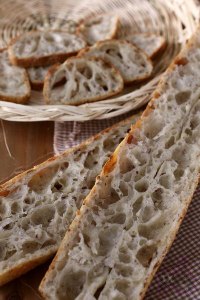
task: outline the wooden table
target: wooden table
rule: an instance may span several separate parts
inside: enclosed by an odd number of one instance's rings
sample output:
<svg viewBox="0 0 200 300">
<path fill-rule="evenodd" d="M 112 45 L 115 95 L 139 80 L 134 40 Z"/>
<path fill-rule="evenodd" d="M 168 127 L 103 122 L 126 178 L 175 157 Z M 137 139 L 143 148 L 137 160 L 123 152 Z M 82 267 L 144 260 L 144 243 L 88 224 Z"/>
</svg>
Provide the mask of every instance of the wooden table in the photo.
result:
<svg viewBox="0 0 200 300">
<path fill-rule="evenodd" d="M 50 122 L 20 123 L 14 122 L 0 121 L 0 184 L 19 173 L 43 161 L 53 155 L 53 145 L 54 123 Z M 0 300 L 35 300 L 42 299 L 37 290 L 37 288 L 42 278 L 48 267 L 48 262 L 44 265 L 39 267 L 16 280 L 0 288 Z"/>
</svg>

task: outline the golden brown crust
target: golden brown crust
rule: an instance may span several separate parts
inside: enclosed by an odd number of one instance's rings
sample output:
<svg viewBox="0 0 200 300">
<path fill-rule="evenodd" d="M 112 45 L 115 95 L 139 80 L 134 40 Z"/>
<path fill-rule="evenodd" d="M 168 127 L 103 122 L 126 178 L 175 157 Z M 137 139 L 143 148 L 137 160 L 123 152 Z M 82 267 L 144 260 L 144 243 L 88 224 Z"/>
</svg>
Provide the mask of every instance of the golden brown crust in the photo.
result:
<svg viewBox="0 0 200 300">
<path fill-rule="evenodd" d="M 24 70 L 24 82 L 28 90 L 27 94 L 22 96 L 8 96 L 4 94 L 1 94 L 0 92 L 0 100 L 3 101 L 11 102 L 19 104 L 26 104 L 30 98 L 31 92 L 31 88 L 28 75 L 26 70 Z M 14 95 L 14 92 L 13 93 Z"/>
<path fill-rule="evenodd" d="M 121 44 L 128 45 L 134 50 L 143 54 L 147 60 L 150 65 L 151 63 L 151 65 L 153 69 L 153 64 L 151 58 L 141 49 L 138 46 L 134 45 L 130 42 L 125 40 L 107 39 L 107 40 L 96 42 L 93 46 L 89 47 L 89 46 L 80 50 L 77 55 L 77 57 L 82 57 L 89 52 L 91 48 L 100 46 L 104 44 L 104 43 L 108 41 L 112 43 L 113 42 L 118 42 Z M 123 78 L 125 84 L 135 83 L 139 83 L 149 78 L 150 78 L 151 75 L 145 75 L 135 79 L 129 80 L 125 80 L 125 78 Z M 104 58 L 102 59 L 108 63 L 110 63 L 108 59 L 107 61 L 106 58 Z"/>
<path fill-rule="evenodd" d="M 59 62 L 62 63 L 69 57 L 76 55 L 76 53 L 79 51 L 74 51 L 66 53 L 61 53 L 46 55 L 41 57 L 37 57 L 33 56 L 28 58 L 22 58 L 16 57 L 14 53 L 13 52 L 12 46 L 20 37 L 19 35 L 11 40 L 9 44 L 8 49 L 9 58 L 12 64 L 18 66 L 26 68 L 33 67 L 46 66 L 54 64 Z M 29 33 L 30 35 L 35 33 L 38 31 L 33 31 Z M 53 32 L 57 32 L 56 30 Z"/>
<path fill-rule="evenodd" d="M 85 103 L 98 101 L 106 98 L 106 99 L 119 93 L 123 90 L 124 86 L 124 83 L 121 75 L 119 71 L 110 63 L 102 59 L 94 57 L 90 57 L 89 60 L 97 61 L 103 61 L 104 65 L 107 66 L 112 69 L 115 75 L 116 78 L 117 76 L 120 83 L 119 87 L 116 91 L 108 93 L 107 96 L 102 97 L 101 95 L 90 98 L 89 102 L 87 99 L 81 101 L 80 99 L 78 102 L 79 103 L 66 103 L 66 105 L 72 105 L 77 106 Z M 53 75 L 58 69 L 60 65 L 61 64 L 56 64 L 49 69 L 47 73 L 44 81 L 43 94 L 46 104 L 50 104 L 51 102 L 48 95 L 50 88 L 51 88 L 50 83 L 50 79 Z M 78 57 L 71 57 L 65 62 L 68 63 L 72 60 L 80 58 Z"/>
<path fill-rule="evenodd" d="M 48 251 L 49 252 L 42 256 L 41 255 L 41 254 L 31 259 L 27 262 L 20 263 L 16 266 L 5 271 L 1 273 L 0 274 L 0 286 L 2 286 L 7 283 L 14 279 L 19 277 L 23 274 L 29 271 L 45 262 L 50 258 L 51 258 L 56 251 L 56 246 L 55 249 L 52 250 L 52 249 Z"/>
<path fill-rule="evenodd" d="M 84 204 L 92 199 L 96 189 L 95 184 L 85 199 L 81 208 L 79 216 L 71 223 L 70 227 L 65 236 L 60 246 L 56 255 L 51 264 L 40 285 L 39 289 L 43 297 L 47 299 L 47 296 L 45 292 L 45 284 L 59 258 L 63 253 L 67 253 L 70 248 L 70 243 L 73 243 L 73 238 L 79 226 L 80 221 L 83 213 L 85 209 Z M 112 157 L 104 166 L 99 176 L 105 175 L 107 173 L 112 172 L 113 167 L 113 163 L 116 161 L 119 150 L 124 144 L 128 142 L 130 136 L 134 134 L 137 129 L 141 128 L 142 123 L 145 122 L 145 117 L 150 114 L 156 105 L 156 101 L 158 101 L 158 94 L 162 88 L 163 83 L 163 79 L 161 79 L 154 93 L 155 97 L 153 96 L 146 109 L 143 113 L 141 117 L 135 124 L 122 142 L 118 146 L 114 152 Z M 185 215 L 199 181 L 199 175 L 194 183 L 192 191 L 190 196 L 186 202 L 185 206 L 178 220 L 174 229 L 170 234 L 169 240 L 166 244 L 161 256 L 154 266 L 152 272 L 147 277 L 142 291 L 139 296 L 138 300 L 142 300 L 157 270 L 161 264 L 165 256 L 169 250 L 178 232 L 178 230 Z M 183 61 L 182 58 L 184 58 L 184 51 L 182 51 L 175 59 L 171 64 L 167 70 L 165 74 L 170 73 L 176 66 L 177 62 Z M 189 40 L 191 41 L 187 45 L 187 49 L 193 44 L 193 40 Z M 184 59 L 184 63 L 186 62 Z"/>
<path fill-rule="evenodd" d="M 77 34 L 84 37 L 86 40 L 87 43 L 87 38 L 86 38 L 84 33 L 85 27 L 85 20 L 82 20 L 79 24 L 76 31 Z M 115 26 L 112 31 L 109 38 L 106 39 L 113 39 L 117 34 L 117 32 L 120 26 L 120 22 L 118 17 L 116 15 L 116 22 Z M 92 17 L 88 18 L 88 21 L 95 18 L 93 15 Z M 98 15 L 97 17 L 99 17 Z"/>
<path fill-rule="evenodd" d="M 149 286 L 155 274 L 159 268 L 166 255 L 169 251 L 178 233 L 179 228 L 187 212 L 189 206 L 192 200 L 193 196 L 193 194 L 192 194 L 188 199 L 186 203 L 183 211 L 181 215 L 180 216 L 175 228 L 171 234 L 170 238 L 164 249 L 161 257 L 156 263 L 151 273 L 147 279 L 146 279 L 141 295 L 140 293 L 140 298 L 137 300 L 143 300 Z M 193 192 L 194 193 L 199 182 L 199 178 L 198 177 L 196 181 L 194 184 Z"/>
<path fill-rule="evenodd" d="M 69 154 L 74 151 L 81 150 L 85 149 L 86 146 L 91 143 L 95 140 L 99 139 L 103 134 L 108 132 L 113 129 L 119 127 L 131 122 L 129 121 L 134 117 L 131 117 L 116 124 L 111 127 L 107 128 L 99 133 L 80 144 L 72 148 L 67 150 L 60 155 L 56 156 L 50 158 L 44 162 L 16 176 L 0 186 L 0 196 L 6 197 L 15 190 L 17 189 L 17 184 L 21 184 L 24 179 L 30 180 L 31 176 L 45 169 L 51 165 L 55 161 L 61 160 Z M 46 261 L 56 252 L 56 248 L 52 250 L 49 250 L 49 252 L 43 255 L 39 255 L 27 262 L 24 262 L 19 264 L 8 271 L 8 270 L 0 274 L 0 286 L 23 274 L 37 266 Z"/>
</svg>

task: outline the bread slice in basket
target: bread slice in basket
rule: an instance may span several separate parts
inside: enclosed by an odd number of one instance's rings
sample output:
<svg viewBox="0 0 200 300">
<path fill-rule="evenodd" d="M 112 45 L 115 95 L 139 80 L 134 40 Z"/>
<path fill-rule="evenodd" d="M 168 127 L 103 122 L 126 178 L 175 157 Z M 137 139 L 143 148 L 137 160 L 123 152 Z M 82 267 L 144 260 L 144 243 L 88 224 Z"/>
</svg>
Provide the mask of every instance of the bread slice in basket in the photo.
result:
<svg viewBox="0 0 200 300">
<path fill-rule="evenodd" d="M 165 49 L 166 43 L 165 39 L 162 36 L 150 33 L 142 33 L 138 34 L 132 34 L 122 38 L 130 42 L 135 45 L 141 49 L 151 58 L 155 57 L 155 56 L 163 50 Z"/>
<path fill-rule="evenodd" d="M 43 66 L 45 67 L 36 67 L 28 68 L 27 70 L 29 78 L 31 85 L 31 87 L 35 90 L 41 90 L 43 89 L 44 81 L 46 75 L 48 70 L 51 67 L 47 66 Z"/>
<path fill-rule="evenodd" d="M 106 40 L 108 41 L 97 42 L 94 46 L 86 48 L 79 52 L 78 56 L 93 57 L 99 57 L 112 64 L 119 70 L 123 78 L 125 83 L 133 82 L 136 81 L 140 81 L 149 78 L 152 72 L 153 68 L 151 60 L 148 57 L 142 50 L 134 46 L 130 43 L 126 41 L 120 40 Z"/>
<path fill-rule="evenodd" d="M 59 62 L 65 61 L 68 57 L 73 55 L 85 47 L 86 43 L 80 36 L 60 31 L 33 31 L 22 34 L 18 37 L 14 38 L 11 42 L 8 49 L 10 61 L 15 65 L 21 66 L 26 68 L 40 66 L 44 66 Z"/>
<path fill-rule="evenodd" d="M 79 212 L 67 232 L 58 252 L 40 286 L 40 290 L 45 299 L 97 299 L 102 300 L 127 299 L 136 300 L 143 299 L 146 290 L 174 239 L 191 200 L 199 179 L 200 161 L 200 27 L 197 32 L 186 47 L 175 60 L 164 75 L 141 119 L 133 126 L 131 130 L 114 152 L 110 159 L 105 165 L 94 186 L 84 202 Z"/>
<path fill-rule="evenodd" d="M 9 61 L 8 57 L 8 53 L 6 49 L 4 49 L 0 51 L 0 101 L 7 101 L 22 104 L 27 103 L 28 99 L 29 101 L 31 91 L 28 76 L 26 70 L 15 66 L 12 66 Z"/>
<path fill-rule="evenodd" d="M 82 35 L 87 42 L 88 45 L 92 45 L 97 42 L 100 41 L 107 39 L 111 39 L 115 37 L 117 30 L 119 26 L 119 21 L 118 17 L 114 15 L 104 14 L 105 15 L 95 16 L 89 19 L 82 22 L 81 22 L 77 30 L 78 34 Z"/>
<path fill-rule="evenodd" d="M 99 58 L 88 57 L 74 57 L 69 59 L 61 65 L 55 65 L 49 70 L 45 79 L 43 93 L 47 104 L 59 104 L 78 105 L 86 102 L 90 102 L 105 99 L 118 93 L 123 90 L 123 80 L 118 70 L 110 64 Z"/>
<path fill-rule="evenodd" d="M 81 207 L 82 201 L 89 192 L 93 185 L 96 177 L 104 164 L 126 133 L 130 126 L 140 116 L 136 114 L 125 121 L 119 123 L 114 126 L 103 131 L 80 145 L 68 150 L 61 155 L 50 159 L 43 163 L 5 183 L 0 189 L 0 214 L 1 220 L 0 225 L 1 229 L 0 234 L 0 286 L 17 277 L 45 261 L 55 253 L 69 225 L 75 216 L 77 210 Z"/>
</svg>

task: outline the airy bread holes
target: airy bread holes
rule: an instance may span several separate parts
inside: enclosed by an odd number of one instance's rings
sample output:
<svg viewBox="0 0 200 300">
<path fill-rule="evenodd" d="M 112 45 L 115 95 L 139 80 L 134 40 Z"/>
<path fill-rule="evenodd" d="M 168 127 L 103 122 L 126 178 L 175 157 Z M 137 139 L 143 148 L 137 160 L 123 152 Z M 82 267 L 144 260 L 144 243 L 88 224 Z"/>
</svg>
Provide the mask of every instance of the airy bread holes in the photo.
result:
<svg viewBox="0 0 200 300">
<path fill-rule="evenodd" d="M 131 258 L 129 254 L 128 256 L 128 253 L 119 253 L 119 258 L 120 262 L 124 263 L 128 263 L 127 264 L 131 262 Z"/>
<path fill-rule="evenodd" d="M 119 265 L 116 266 L 116 271 L 119 276 L 122 277 L 131 277 L 132 273 L 133 273 L 133 269 L 129 266 Z"/>
<path fill-rule="evenodd" d="M 174 145 L 175 141 L 175 137 L 173 136 L 171 136 L 165 144 L 165 149 L 169 149 L 170 147 Z"/>
<path fill-rule="evenodd" d="M 85 66 L 85 68 L 83 70 L 83 74 L 87 79 L 91 79 L 93 75 L 93 73 L 90 67 L 89 66 Z"/>
<path fill-rule="evenodd" d="M 155 137 L 163 128 L 165 124 L 164 124 L 163 120 L 156 119 L 154 118 L 155 119 L 151 122 L 148 122 L 144 128 L 144 133 L 146 137 L 151 139 Z"/>
<path fill-rule="evenodd" d="M 162 188 L 157 188 L 151 195 L 151 197 L 153 201 L 155 208 L 158 209 L 163 210 L 164 208 L 163 197 L 164 199 L 164 189 Z"/>
<path fill-rule="evenodd" d="M 147 191 L 149 185 L 147 180 L 145 179 L 141 179 L 141 180 L 135 183 L 135 187 L 136 191 L 140 192 L 142 193 Z"/>
<path fill-rule="evenodd" d="M 88 92 L 91 92 L 90 86 L 89 86 L 88 82 L 83 82 L 83 85 Z"/>
<path fill-rule="evenodd" d="M 35 209 L 31 216 L 31 220 L 33 224 L 38 225 L 42 224 L 44 227 L 48 226 L 51 221 L 54 217 L 55 212 L 55 208 L 52 206 L 46 206 L 48 205 Z"/>
<path fill-rule="evenodd" d="M 169 175 L 164 175 L 160 176 L 159 182 L 161 186 L 162 186 L 167 189 L 170 189 L 171 185 L 170 179 Z"/>
<path fill-rule="evenodd" d="M 145 268 L 148 267 L 152 259 L 156 252 L 157 246 L 153 244 L 154 245 L 146 245 L 140 248 L 136 255 L 137 260 L 142 264 Z"/>
<path fill-rule="evenodd" d="M 14 214 L 15 214 L 21 211 L 21 207 L 19 203 L 17 202 L 13 202 L 11 206 L 11 213 Z"/>
<path fill-rule="evenodd" d="M 118 236 L 118 226 L 116 225 L 112 225 L 108 228 L 106 228 L 100 231 L 99 236 L 99 246 L 97 250 L 98 250 L 98 255 L 102 256 L 106 256 L 113 248 L 115 244 L 117 236 Z"/>
<path fill-rule="evenodd" d="M 116 282 L 115 288 L 120 292 L 125 295 L 128 295 L 129 294 L 130 286 L 129 281 L 128 281 L 125 279 L 118 279 Z"/>
<path fill-rule="evenodd" d="M 120 159 L 120 172 L 123 174 L 127 173 L 134 169 L 134 167 L 135 167 L 133 163 L 129 158 L 124 156 L 123 159 Z"/>
<path fill-rule="evenodd" d="M 86 279 L 86 275 L 85 272 L 81 271 L 76 271 L 76 273 L 73 269 L 73 271 L 69 276 L 68 272 L 67 274 L 63 274 L 62 278 L 60 280 L 60 285 L 61 287 L 57 293 L 57 297 L 61 300 L 66 300 L 66 294 L 68 300 L 73 300 L 79 295 L 81 291 L 83 286 Z"/>
<path fill-rule="evenodd" d="M 178 93 L 175 95 L 175 98 L 178 105 L 180 105 L 184 103 L 189 99 L 191 95 L 191 91 L 182 91 Z"/>
<path fill-rule="evenodd" d="M 107 219 L 107 220 L 109 223 L 124 224 L 126 220 L 126 215 L 123 213 L 120 213 L 116 214 L 113 216 Z"/>
<path fill-rule="evenodd" d="M 36 251 L 38 249 L 39 245 L 36 241 L 27 241 L 23 243 L 22 247 L 22 251 L 25 253 L 34 253 L 34 251 Z"/>
</svg>

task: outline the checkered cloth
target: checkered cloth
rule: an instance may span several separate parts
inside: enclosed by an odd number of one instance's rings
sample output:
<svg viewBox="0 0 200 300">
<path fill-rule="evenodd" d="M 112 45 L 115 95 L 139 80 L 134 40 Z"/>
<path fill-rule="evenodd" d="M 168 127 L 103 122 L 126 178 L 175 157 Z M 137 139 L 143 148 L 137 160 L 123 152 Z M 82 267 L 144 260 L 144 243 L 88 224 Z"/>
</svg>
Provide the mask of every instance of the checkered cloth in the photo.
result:
<svg viewBox="0 0 200 300">
<path fill-rule="evenodd" d="M 146 295 L 145 300 L 200 300 L 200 184 L 194 196 L 193 201 L 183 222 L 178 235 L 174 243 L 156 275 Z M 56 154 L 60 153 L 66 149 L 79 143 L 91 136 L 97 133 L 103 129 L 110 126 L 128 116 L 129 114 L 107 120 L 98 121 L 98 120 L 81 123 L 82 122 L 75 122 L 55 123 L 54 144 L 54 150 Z"/>
</svg>

